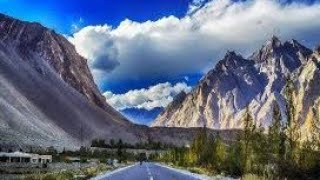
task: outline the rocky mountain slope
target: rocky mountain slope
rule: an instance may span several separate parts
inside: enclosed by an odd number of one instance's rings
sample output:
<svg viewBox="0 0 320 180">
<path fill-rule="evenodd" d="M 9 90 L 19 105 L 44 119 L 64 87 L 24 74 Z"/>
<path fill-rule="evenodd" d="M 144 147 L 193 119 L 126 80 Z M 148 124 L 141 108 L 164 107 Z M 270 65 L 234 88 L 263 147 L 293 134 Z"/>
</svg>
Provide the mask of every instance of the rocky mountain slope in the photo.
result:
<svg viewBox="0 0 320 180">
<path fill-rule="evenodd" d="M 35 54 L 48 64 L 60 77 L 64 81 L 86 97 L 89 101 L 104 109 L 106 111 L 120 117 L 121 115 L 106 103 L 104 96 L 99 91 L 93 80 L 91 73 L 87 65 L 87 60 L 82 57 L 75 51 L 74 47 L 67 39 L 51 30 L 37 23 L 28 23 L 14 19 L 4 15 L 0 14 L 1 28 L 0 35 L 1 40 L 5 45 L 15 49 L 25 61 L 28 61 L 39 73 L 44 75 L 46 73 L 43 68 L 36 62 L 32 62 L 31 60 Z"/>
<path fill-rule="evenodd" d="M 135 141 L 139 138 L 132 132 L 127 132 L 132 125 L 119 113 L 109 106 L 95 85 L 85 59 L 77 54 L 73 46 L 62 36 L 36 23 L 23 22 L 4 15 L 0 14 L 0 135 L 0 141 L 4 142 L 46 145 L 69 146 L 79 145 L 79 139 L 89 140 L 94 137 L 107 137 L 120 138 L 130 141 Z"/>
<path fill-rule="evenodd" d="M 320 111 L 319 106 L 320 93 L 319 78 L 319 48 L 313 51 L 305 47 L 295 40 L 282 43 L 277 37 L 272 37 L 262 48 L 246 59 L 234 52 L 228 52 L 222 60 L 217 63 L 215 67 L 204 76 L 193 90 L 182 99 L 178 98 L 171 103 L 165 111 L 160 114 L 151 126 L 182 127 L 200 127 L 205 125 L 210 128 L 217 129 L 241 128 L 244 110 L 248 106 L 257 123 L 265 127 L 270 125 L 272 113 L 272 104 L 276 101 L 279 105 L 285 120 L 285 102 L 283 92 L 286 82 L 288 76 L 294 81 L 295 91 L 295 104 L 299 105 L 296 109 L 301 125 L 307 124 L 307 116 L 312 110 L 318 113 Z"/>
</svg>

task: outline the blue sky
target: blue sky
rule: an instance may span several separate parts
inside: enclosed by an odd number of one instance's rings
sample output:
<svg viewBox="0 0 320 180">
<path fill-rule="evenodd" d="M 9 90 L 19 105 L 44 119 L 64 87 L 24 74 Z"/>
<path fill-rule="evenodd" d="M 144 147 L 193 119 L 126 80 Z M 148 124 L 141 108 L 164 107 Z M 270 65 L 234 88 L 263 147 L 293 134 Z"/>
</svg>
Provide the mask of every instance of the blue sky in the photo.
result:
<svg viewBox="0 0 320 180">
<path fill-rule="evenodd" d="M 156 20 L 164 16 L 173 15 L 180 17 L 186 13 L 189 2 L 188 0 L 111 0 L 45 0 L 0 0 L 0 12 L 28 21 L 37 21 L 48 27 L 55 29 L 57 32 L 65 34 L 73 34 L 72 24 L 77 24 L 81 26 L 100 24 L 104 24 L 106 23 L 113 26 L 117 26 L 122 21 L 126 18 L 140 22 L 150 20 Z"/>
<path fill-rule="evenodd" d="M 260 0 L 238 1 L 226 0 L 92 0 L 70 0 L 66 1 L 58 0 L 0 0 L 0 12 L 27 21 L 36 21 L 66 36 L 75 46 L 79 54 L 88 59 L 88 63 L 97 84 L 109 103 L 117 109 L 123 112 L 127 117 L 135 122 L 148 125 L 166 105 L 181 91 L 189 92 L 198 81 L 208 70 L 213 68 L 216 62 L 223 57 L 226 51 L 233 50 L 245 56 L 249 55 L 273 35 L 277 35 L 283 40 L 296 39 L 311 48 L 320 43 L 320 5 L 318 0 Z"/>
</svg>

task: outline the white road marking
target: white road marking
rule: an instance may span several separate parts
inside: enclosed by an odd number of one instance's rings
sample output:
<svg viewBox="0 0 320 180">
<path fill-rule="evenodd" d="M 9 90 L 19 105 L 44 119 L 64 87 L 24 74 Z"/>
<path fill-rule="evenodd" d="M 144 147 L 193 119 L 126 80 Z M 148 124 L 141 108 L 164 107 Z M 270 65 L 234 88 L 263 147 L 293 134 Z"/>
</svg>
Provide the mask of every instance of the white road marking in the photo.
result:
<svg viewBox="0 0 320 180">
<path fill-rule="evenodd" d="M 167 166 L 164 165 L 159 163 L 155 163 L 156 166 L 162 167 L 173 171 L 181 174 L 187 175 L 187 176 L 201 180 L 201 179 L 205 179 L 204 177 L 206 176 L 202 175 L 201 175 L 189 172 L 189 171 L 177 169 Z"/>
<path fill-rule="evenodd" d="M 115 171 L 107 172 L 107 173 L 100 176 L 98 176 L 90 179 L 93 180 L 100 180 L 108 177 L 112 175 L 121 171 L 123 171 L 127 169 L 137 165 L 138 164 L 134 164 L 129 166 L 128 166 L 114 170 Z"/>
<path fill-rule="evenodd" d="M 147 172 L 150 177 L 148 178 L 151 180 L 153 180 L 153 177 L 149 168 L 147 164 L 146 165 Z"/>
</svg>

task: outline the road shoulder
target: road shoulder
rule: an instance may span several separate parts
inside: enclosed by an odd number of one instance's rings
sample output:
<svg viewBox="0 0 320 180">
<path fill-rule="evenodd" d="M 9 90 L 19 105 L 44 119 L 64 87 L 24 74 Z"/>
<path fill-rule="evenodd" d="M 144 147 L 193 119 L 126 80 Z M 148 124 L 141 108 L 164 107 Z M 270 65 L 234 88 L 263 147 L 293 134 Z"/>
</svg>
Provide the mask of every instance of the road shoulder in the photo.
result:
<svg viewBox="0 0 320 180">
<path fill-rule="evenodd" d="M 126 170 L 133 167 L 137 165 L 137 163 L 127 166 L 123 167 L 107 172 L 104 173 L 104 174 L 97 176 L 93 178 L 90 179 L 93 180 L 100 180 L 111 176 L 116 173 Z"/>
<path fill-rule="evenodd" d="M 234 180 L 233 178 L 223 177 L 211 177 L 203 174 L 199 174 L 193 173 L 187 170 L 179 169 L 168 166 L 163 164 L 157 163 L 155 163 L 155 165 L 165 168 L 169 169 L 173 171 L 187 175 L 201 180 Z"/>
</svg>

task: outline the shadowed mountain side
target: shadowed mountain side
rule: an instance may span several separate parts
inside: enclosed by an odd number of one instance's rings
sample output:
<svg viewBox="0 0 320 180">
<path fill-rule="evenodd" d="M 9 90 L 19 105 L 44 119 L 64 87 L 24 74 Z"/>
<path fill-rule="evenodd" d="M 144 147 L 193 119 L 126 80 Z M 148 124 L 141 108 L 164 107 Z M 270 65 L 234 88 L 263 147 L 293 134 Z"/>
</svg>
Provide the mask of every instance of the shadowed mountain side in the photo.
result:
<svg viewBox="0 0 320 180">
<path fill-rule="evenodd" d="M 31 144 L 47 146 L 80 146 L 79 140 L 83 139 L 85 143 L 96 137 L 113 138 L 115 139 L 120 138 L 129 142 L 135 142 L 138 138 L 130 129 L 133 125 L 119 113 L 106 103 L 104 98 L 98 90 L 94 82 L 86 60 L 76 53 L 73 45 L 62 36 L 57 34 L 53 31 L 44 27 L 37 23 L 32 23 L 20 21 L 4 15 L 0 14 L 0 120 L 0 124 L 1 142 L 7 142 L 19 144 Z"/>
<path fill-rule="evenodd" d="M 16 53 L 16 55 L 33 67 L 41 74 L 46 74 L 41 63 L 48 65 L 51 69 L 57 73 L 60 78 L 86 97 L 90 101 L 103 109 L 110 114 L 120 119 L 126 120 L 122 115 L 107 104 L 103 95 L 99 91 L 95 83 L 94 83 L 92 75 L 87 64 L 87 60 L 85 59 L 77 53 L 73 45 L 63 36 L 56 33 L 52 30 L 45 27 L 38 23 L 33 23 L 21 21 L 2 14 L 0 14 L 0 40 L 4 46 L 9 48 Z"/>
<path fill-rule="evenodd" d="M 1 89 L 0 94 L 0 110 L 1 108 L 0 123 L 1 131 L 14 131 L 17 136 L 24 133 L 29 134 L 23 138 L 16 138 L 22 141 L 32 141 L 42 139 L 35 135 L 37 134 L 41 137 L 48 137 L 42 140 L 50 144 L 49 138 L 62 143 L 70 137 L 79 139 L 81 135 L 85 139 L 90 139 L 95 136 L 111 137 L 125 139 L 129 141 L 136 141 L 136 136 L 126 131 L 133 125 L 110 114 L 89 101 L 82 95 L 59 78 L 59 77 L 48 65 L 44 63 L 35 56 L 34 60 L 38 62 L 42 69 L 42 73 L 38 72 L 25 61 L 21 59 L 18 55 L 2 45 L 0 48 L 0 85 Z M 9 137 L 15 139 L 14 136 Z M 69 136 L 63 137 L 67 134 Z"/>
</svg>

